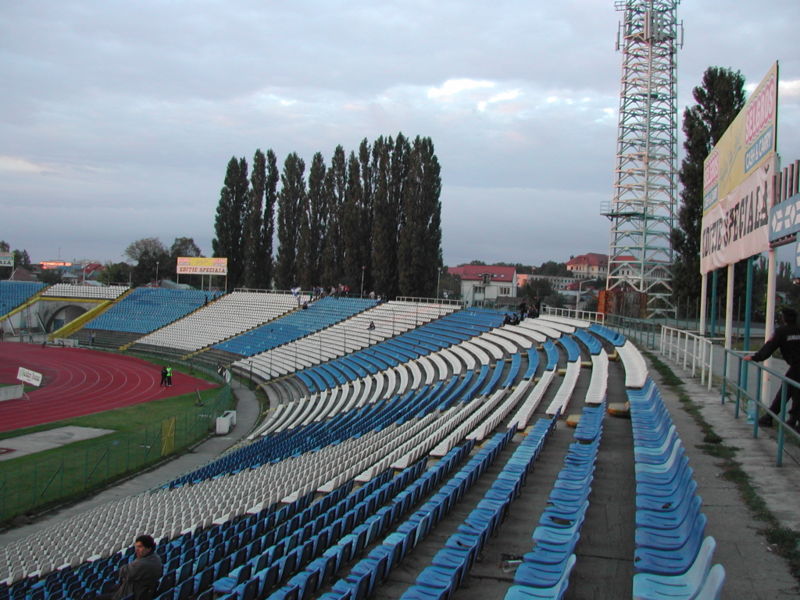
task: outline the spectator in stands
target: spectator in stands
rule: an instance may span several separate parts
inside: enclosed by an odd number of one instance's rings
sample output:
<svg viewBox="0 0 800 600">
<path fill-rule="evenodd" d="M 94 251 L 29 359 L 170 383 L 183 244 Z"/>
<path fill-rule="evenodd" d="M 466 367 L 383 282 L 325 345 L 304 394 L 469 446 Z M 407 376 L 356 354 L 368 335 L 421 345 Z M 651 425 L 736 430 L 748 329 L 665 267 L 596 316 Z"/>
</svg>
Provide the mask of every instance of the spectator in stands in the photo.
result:
<svg viewBox="0 0 800 600">
<path fill-rule="evenodd" d="M 136 600 L 152 600 L 155 596 L 163 568 L 160 556 L 155 552 L 156 544 L 153 538 L 149 535 L 140 535 L 135 540 L 134 549 L 136 557 L 133 561 L 121 567 L 119 574 L 119 584 L 116 590 L 98 597 L 103 599 L 120 600 L 129 596 Z"/>
<path fill-rule="evenodd" d="M 771 356 L 779 348 L 783 359 L 790 367 L 785 374 L 786 378 L 800 383 L 800 327 L 797 322 L 797 313 L 793 308 L 782 308 L 780 314 L 782 323 L 775 331 L 770 339 L 754 354 L 744 357 L 745 361 L 753 361 L 760 362 Z M 795 429 L 800 429 L 800 388 L 789 385 L 786 396 L 792 400 L 791 406 L 787 411 L 787 423 Z M 780 388 L 770 406 L 770 411 L 778 415 L 780 411 L 782 393 Z M 766 426 L 772 426 L 772 418 L 768 413 L 759 418 L 759 424 Z"/>
<path fill-rule="evenodd" d="M 506 313 L 503 320 L 503 325 L 506 325 L 511 324 L 511 317 L 509 313 Z"/>
<path fill-rule="evenodd" d="M 168 384 L 168 378 L 167 380 L 168 374 L 167 367 L 163 365 L 161 372 L 161 376 L 160 387 L 166 387 Z"/>
<path fill-rule="evenodd" d="M 167 374 L 166 379 L 167 377 L 167 387 L 171 387 L 172 385 L 172 381 L 173 369 L 170 365 L 166 367 Z"/>
<path fill-rule="evenodd" d="M 92 332 L 90 336 L 90 346 L 94 346 L 95 342 L 95 332 Z"/>
</svg>

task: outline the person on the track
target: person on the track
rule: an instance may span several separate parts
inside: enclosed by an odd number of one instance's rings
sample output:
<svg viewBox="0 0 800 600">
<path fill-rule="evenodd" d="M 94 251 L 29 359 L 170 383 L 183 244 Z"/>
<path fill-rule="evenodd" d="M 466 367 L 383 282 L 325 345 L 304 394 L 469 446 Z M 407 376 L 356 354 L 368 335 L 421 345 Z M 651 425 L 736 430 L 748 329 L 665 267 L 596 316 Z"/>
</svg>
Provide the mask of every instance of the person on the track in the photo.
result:
<svg viewBox="0 0 800 600">
<path fill-rule="evenodd" d="M 167 375 L 167 387 L 171 387 L 172 385 L 172 381 L 173 369 L 170 365 L 166 367 Z"/>
<path fill-rule="evenodd" d="M 166 387 L 168 384 L 168 371 L 166 366 L 163 366 L 161 372 L 161 376 L 160 387 Z"/>
</svg>

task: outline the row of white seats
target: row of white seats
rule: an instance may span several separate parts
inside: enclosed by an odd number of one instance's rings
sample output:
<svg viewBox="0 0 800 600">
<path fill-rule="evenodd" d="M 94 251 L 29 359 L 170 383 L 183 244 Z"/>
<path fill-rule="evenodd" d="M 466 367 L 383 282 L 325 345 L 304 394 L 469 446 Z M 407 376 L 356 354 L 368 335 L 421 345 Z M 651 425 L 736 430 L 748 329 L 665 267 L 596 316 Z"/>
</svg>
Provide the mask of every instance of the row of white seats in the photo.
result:
<svg viewBox="0 0 800 600">
<path fill-rule="evenodd" d="M 312 452 L 271 464 L 179 488 L 134 496 L 99 506 L 11 544 L 0 550 L 0 579 L 16 579 L 36 571 L 44 572 L 66 564 L 77 565 L 93 556 L 107 556 L 128 547 L 136 534 L 142 531 L 152 532 L 157 539 L 174 537 L 182 532 L 244 514 L 258 506 L 266 506 L 279 501 L 288 502 L 312 490 L 329 491 L 375 463 L 383 461 L 386 455 L 405 445 L 422 431 L 435 429 L 442 415 L 432 412 L 427 418 L 410 420 L 399 426 L 395 425 Z M 63 539 L 69 539 L 71 544 L 63 545 Z"/>
<path fill-rule="evenodd" d="M 374 402 L 395 393 L 401 394 L 410 389 L 418 389 L 423 383 L 427 385 L 438 379 L 444 379 L 449 375 L 446 361 L 453 365 L 453 373 L 458 374 L 463 370 L 456 353 L 466 357 L 467 368 L 476 364 L 475 356 L 478 356 L 488 364 L 489 354 L 482 349 L 491 344 L 495 352 L 500 352 L 500 347 L 493 345 L 490 339 L 484 339 L 481 347 L 466 342 L 397 366 L 382 372 L 398 378 L 398 387 L 394 387 L 394 379 L 390 379 L 390 387 L 385 390 L 382 386 L 377 388 L 367 402 Z M 303 414 L 301 406 L 314 402 L 315 395 L 304 397 L 292 403 L 292 409 L 280 404 L 276 412 L 281 412 L 280 416 L 274 414 L 258 431 L 258 435 L 273 433 L 305 423 L 298 417 Z M 532 345 L 530 339 L 519 336 L 522 347 Z M 340 410 L 333 410 L 324 414 L 326 419 L 334 415 Z M 364 382 L 371 382 L 374 378 L 370 376 L 355 381 Z M 516 352 L 519 348 L 506 346 L 511 352 Z M 340 408 L 349 409 L 351 405 L 342 403 Z M 424 380 L 419 369 L 420 364 L 425 372 Z M 379 373 L 374 379 L 383 382 L 383 379 Z M 322 420 L 316 416 L 305 422 Z M 349 384 L 337 388 L 351 388 Z M 366 388 L 365 393 L 370 392 Z M 251 439 L 257 435 L 253 434 Z"/>
<path fill-rule="evenodd" d="M 117 298 L 126 292 L 129 288 L 125 286 L 114 285 L 108 286 L 83 285 L 79 284 L 58 283 L 51 286 L 42 292 L 41 296 L 46 297 L 54 297 L 96 299 L 112 300 Z"/>
<path fill-rule="evenodd" d="M 141 338 L 139 343 L 191 351 L 195 351 L 242 333 L 264 324 L 297 308 L 299 299 L 290 293 L 263 293 L 235 291 L 224 296 L 177 321 Z M 309 297 L 301 296 L 299 301 L 306 301 Z"/>
<path fill-rule="evenodd" d="M 457 306 L 432 303 L 413 303 L 398 301 L 390 301 L 376 306 L 313 334 L 259 354 L 235 362 L 233 366 L 241 369 L 249 368 L 249 362 L 253 362 L 254 370 L 267 379 L 289 374 L 301 369 L 334 359 L 403 333 L 455 310 Z"/>
<path fill-rule="evenodd" d="M 520 399 L 530 388 L 532 381 L 531 379 L 523 379 L 501 404 L 493 411 L 492 411 L 480 425 L 467 435 L 467 439 L 472 439 L 477 441 L 481 441 L 488 437 L 491 433 L 508 415 L 518 403 Z"/>
</svg>

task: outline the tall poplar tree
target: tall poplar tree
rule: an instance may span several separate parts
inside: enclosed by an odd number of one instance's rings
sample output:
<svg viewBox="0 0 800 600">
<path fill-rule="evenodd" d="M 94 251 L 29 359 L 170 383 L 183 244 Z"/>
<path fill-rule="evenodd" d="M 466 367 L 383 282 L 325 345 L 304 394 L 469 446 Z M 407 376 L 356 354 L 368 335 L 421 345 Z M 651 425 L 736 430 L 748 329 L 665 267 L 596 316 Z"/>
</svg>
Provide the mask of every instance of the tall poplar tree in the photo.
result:
<svg viewBox="0 0 800 600">
<path fill-rule="evenodd" d="M 396 296 L 398 288 L 397 273 L 397 212 L 392 195 L 392 175 L 391 152 L 393 144 L 391 137 L 387 138 L 380 137 L 374 142 L 372 152 L 373 198 L 372 261 L 372 275 L 375 291 L 386 297 L 392 298 Z"/>
<path fill-rule="evenodd" d="M 441 267 L 441 207 L 440 198 L 441 187 L 440 168 L 431 139 L 418 137 L 414 140 L 408 161 L 409 167 L 403 188 L 402 211 L 398 248 L 399 284 L 401 294 L 411 296 L 435 296 L 438 271 Z"/>
<path fill-rule="evenodd" d="M 708 67 L 703 76 L 702 85 L 694 88 L 693 94 L 696 104 L 685 109 L 683 123 L 685 157 L 682 161 L 679 176 L 682 188 L 680 194 L 681 202 L 678 212 L 678 224 L 671 232 L 671 244 L 675 253 L 672 272 L 673 282 L 673 300 L 676 305 L 693 304 L 700 295 L 700 257 L 701 225 L 703 206 L 703 164 L 710 151 L 745 104 L 744 79 L 739 71 L 718 67 Z"/>
<path fill-rule="evenodd" d="M 326 173 L 325 182 L 325 192 L 327 200 L 327 227 L 323 233 L 324 237 L 320 268 L 322 281 L 332 283 L 340 282 L 343 278 L 344 247 L 343 236 L 343 223 L 346 198 L 347 182 L 347 164 L 344 149 L 339 144 L 335 149 L 331 161 L 331 165 Z"/>
<path fill-rule="evenodd" d="M 300 235 L 298 249 L 298 260 L 299 282 L 304 289 L 308 290 L 320 283 L 320 265 L 323 246 L 323 235 L 327 226 L 327 202 L 325 185 L 326 173 L 326 168 L 322 154 L 318 152 L 314 154 L 309 172 L 308 189 L 303 199 L 300 221 Z"/>
<path fill-rule="evenodd" d="M 300 230 L 303 206 L 305 202 L 306 186 L 304 177 L 305 163 L 296 153 L 291 153 L 286 158 L 281 179 L 281 189 L 278 195 L 278 212 L 277 216 L 278 228 L 277 235 L 279 244 L 275 269 L 276 288 L 286 290 L 298 284 L 298 241 Z"/>
<path fill-rule="evenodd" d="M 266 157 L 259 148 L 255 153 L 250 181 L 251 186 L 248 201 L 244 231 L 243 252 L 244 257 L 243 278 L 243 286 L 250 288 L 262 288 L 266 287 L 264 280 L 264 257 L 262 252 L 263 242 L 262 238 L 263 230 L 263 204 L 266 182 Z"/>
<path fill-rule="evenodd" d="M 237 159 L 233 156 L 228 164 L 224 185 L 220 193 L 220 200 L 216 211 L 215 228 L 216 236 L 212 242 L 214 257 L 226 257 L 228 261 L 228 290 L 241 285 L 244 264 L 243 249 L 243 232 L 245 224 L 244 218 L 249 195 L 248 166 L 244 158 Z"/>
<path fill-rule="evenodd" d="M 341 279 L 353 288 L 356 283 L 356 276 L 360 280 L 363 268 L 366 288 L 370 289 L 368 282 L 369 278 L 366 268 L 370 260 L 368 245 L 371 238 L 371 232 L 366 212 L 364 208 L 364 198 L 361 173 L 361 163 L 352 151 L 347 162 L 347 172 L 345 198 L 341 211 L 340 241 L 342 248 L 342 270 Z"/>
<path fill-rule="evenodd" d="M 266 175 L 264 212 L 262 222 L 262 231 L 261 238 L 262 244 L 261 253 L 263 264 L 263 272 L 262 277 L 264 285 L 268 289 L 272 287 L 274 267 L 273 258 L 273 240 L 275 229 L 275 209 L 277 201 L 277 191 L 280 175 L 277 165 L 277 159 L 271 148 L 266 154 Z"/>
</svg>

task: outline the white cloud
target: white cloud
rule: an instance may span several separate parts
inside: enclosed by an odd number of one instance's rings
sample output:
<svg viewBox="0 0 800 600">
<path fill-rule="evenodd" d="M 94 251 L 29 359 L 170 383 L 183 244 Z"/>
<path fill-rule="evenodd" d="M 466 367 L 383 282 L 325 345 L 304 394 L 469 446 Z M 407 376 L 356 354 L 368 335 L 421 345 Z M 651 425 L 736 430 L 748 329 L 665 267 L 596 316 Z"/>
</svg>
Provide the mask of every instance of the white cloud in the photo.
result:
<svg viewBox="0 0 800 600">
<path fill-rule="evenodd" d="M 4 171 L 14 173 L 21 173 L 28 174 L 35 173 L 42 174 L 56 171 L 52 167 L 36 163 L 20 157 L 4 155 L 0 155 L 0 171 Z"/>
<path fill-rule="evenodd" d="M 427 93 L 427 97 L 434 100 L 448 100 L 464 92 L 485 89 L 491 89 L 497 86 L 495 82 L 484 80 L 465 79 L 450 79 L 444 82 L 441 86 L 428 88 Z"/>
</svg>

